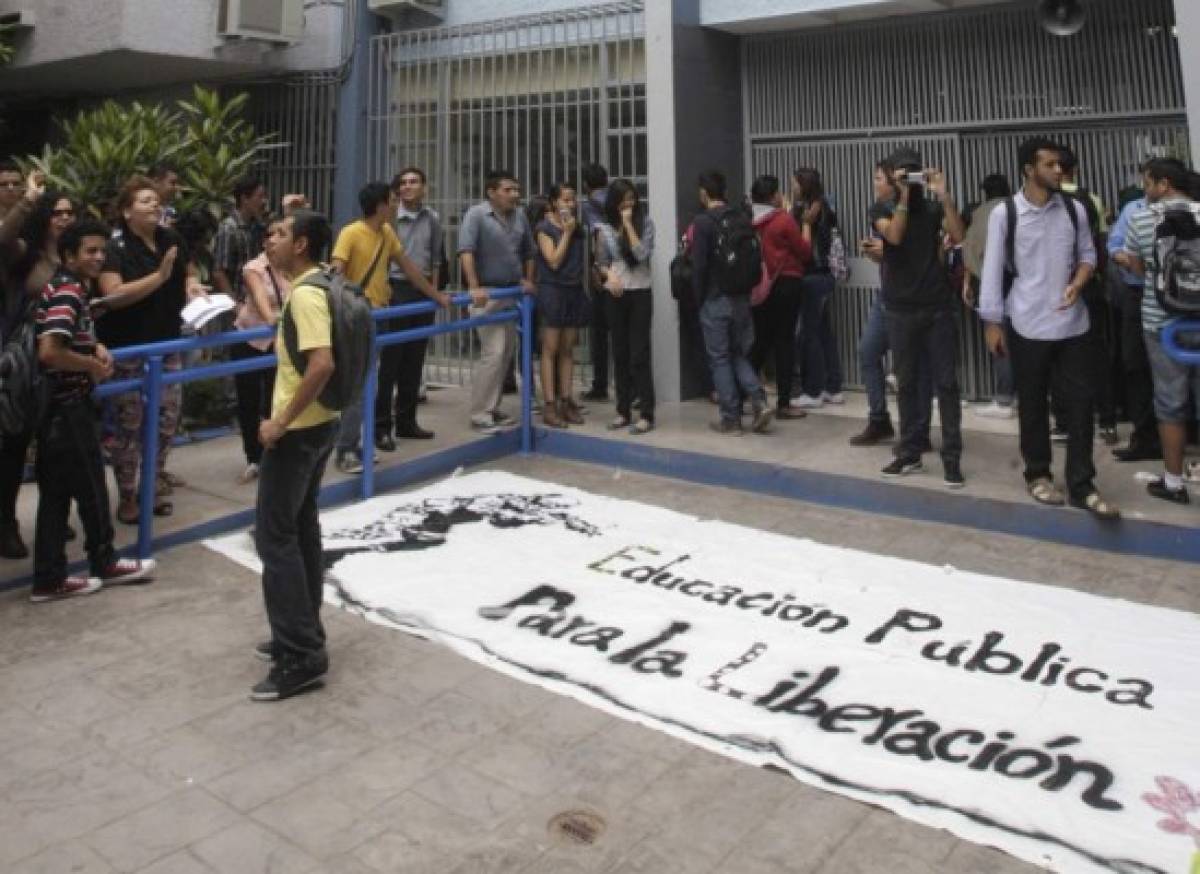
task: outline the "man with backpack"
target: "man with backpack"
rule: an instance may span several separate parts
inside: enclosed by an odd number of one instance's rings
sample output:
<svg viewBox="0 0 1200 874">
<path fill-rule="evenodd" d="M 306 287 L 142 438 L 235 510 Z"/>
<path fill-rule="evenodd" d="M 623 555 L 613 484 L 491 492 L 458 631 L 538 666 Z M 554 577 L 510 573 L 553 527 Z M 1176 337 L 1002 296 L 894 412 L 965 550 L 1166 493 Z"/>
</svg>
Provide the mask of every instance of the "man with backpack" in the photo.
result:
<svg viewBox="0 0 1200 874">
<path fill-rule="evenodd" d="M 1114 257 L 1120 266 L 1145 276 L 1145 291 L 1142 298 L 1142 322 L 1154 389 L 1154 404 L 1164 461 L 1164 476 L 1146 485 L 1149 495 L 1179 504 L 1189 504 L 1190 498 L 1182 477 L 1189 409 L 1200 409 L 1200 366 L 1181 363 L 1169 356 L 1162 345 L 1161 332 L 1168 323 L 1182 316 L 1199 317 L 1200 300 L 1200 208 L 1189 194 L 1189 173 L 1187 167 L 1177 159 L 1163 158 L 1150 161 L 1145 172 L 1147 206 L 1130 217 L 1124 250 Z M 1196 347 L 1197 335 L 1191 335 L 1187 342 Z M 1189 312 L 1188 304 L 1194 304 L 1199 309 Z"/>
<path fill-rule="evenodd" d="M 1022 189 L 989 216 L 979 309 L 989 350 L 995 356 L 1010 356 L 1017 393 L 1021 453 L 1025 463 L 1024 477 L 1031 497 L 1038 503 L 1059 507 L 1067 501 L 1103 520 L 1119 519 L 1119 510 L 1100 496 L 1094 483 L 1096 473 L 1092 458 L 1094 393 L 1088 312 L 1081 295 L 1093 273 L 1096 256 L 1083 205 L 1059 191 L 1062 179 L 1061 153 L 1055 142 L 1035 137 L 1022 144 L 1017 155 L 1024 180 Z M 1053 482 L 1049 408 L 1051 391 L 1063 406 L 1068 435 L 1065 473 L 1067 497 Z"/>
<path fill-rule="evenodd" d="M 332 269 L 360 287 L 373 308 L 385 308 L 392 302 L 392 291 L 388 276 L 389 263 L 395 263 L 411 285 L 421 294 L 444 305 L 448 304 L 449 296 L 436 290 L 425 275 L 409 258 L 392 225 L 395 214 L 395 200 L 391 188 L 385 183 L 371 182 L 358 193 L 363 218 L 349 224 L 339 232 L 332 256 Z M 343 411 L 334 465 L 343 473 L 357 474 L 363 471 L 361 446 L 362 434 L 362 399 Z"/>
<path fill-rule="evenodd" d="M 320 261 L 333 236 L 328 221 L 317 213 L 301 210 L 278 224 L 273 239 L 281 270 L 294 277 L 292 290 L 280 318 L 276 344 L 278 360 L 271 416 L 260 425 L 259 437 L 264 449 L 258 484 L 255 533 L 256 546 L 263 565 L 262 582 L 271 639 L 256 646 L 255 655 L 273 663 L 268 676 L 251 690 L 253 700 L 278 700 L 317 683 L 328 668 L 324 629 L 320 619 L 324 577 L 323 552 L 317 502 L 324 471 L 338 432 L 337 413 L 319 400 L 335 372 L 335 325 Z M 295 336 L 288 342 L 289 323 Z"/>
<path fill-rule="evenodd" d="M 754 340 L 754 330 L 749 297 L 762 272 L 762 250 L 748 214 L 727 205 L 725 176 L 718 171 L 708 171 L 699 176 L 699 198 L 704 211 L 694 220 L 691 253 L 693 272 L 693 293 L 700 306 L 700 319 L 706 353 L 718 396 L 720 417 L 710 428 L 722 434 L 742 432 L 742 398 L 750 398 L 753 410 L 752 432 L 762 434 L 768 430 L 775 413 L 749 359 Z"/>
<path fill-rule="evenodd" d="M 964 239 L 964 224 L 940 170 L 925 170 L 919 154 L 911 148 L 900 148 L 885 162 L 896 168 L 897 198 L 895 202 L 877 201 L 870 213 L 873 228 L 884 242 L 882 300 L 898 386 L 901 435 L 893 460 L 880 471 L 887 477 L 898 477 L 922 470 L 923 424 L 927 419 L 920 400 L 920 361 L 925 357 L 931 370 L 941 420 L 944 481 L 948 488 L 961 488 L 965 485 L 960 466 L 962 447 L 960 394 L 957 376 L 958 317 L 943 254 L 943 232 L 956 244 Z"/>
</svg>

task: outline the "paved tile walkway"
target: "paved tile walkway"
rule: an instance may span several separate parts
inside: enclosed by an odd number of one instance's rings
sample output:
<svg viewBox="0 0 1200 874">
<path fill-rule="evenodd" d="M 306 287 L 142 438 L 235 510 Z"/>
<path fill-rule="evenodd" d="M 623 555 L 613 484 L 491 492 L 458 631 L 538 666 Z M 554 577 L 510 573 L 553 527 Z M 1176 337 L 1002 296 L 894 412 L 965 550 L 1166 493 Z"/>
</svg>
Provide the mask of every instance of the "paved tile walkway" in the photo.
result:
<svg viewBox="0 0 1200 874">
<path fill-rule="evenodd" d="M 165 553 L 159 582 L 59 604 L 30 605 L 20 591 L 0 595 L 0 868 L 8 874 L 214 874 L 401 874 L 580 874 L 586 872 L 665 874 L 880 874 L 1014 874 L 1036 870 L 1000 854 L 764 770 L 751 768 L 492 672 L 429 643 L 329 610 L 332 669 L 326 689 L 277 704 L 253 704 L 246 693 L 264 671 L 250 651 L 265 631 L 256 577 L 196 544 Z M 1130 558 L 697 486 L 614 470 L 534 457 L 491 466 L 594 491 L 827 542 L 1200 612 L 1200 577 L 1194 566 Z M 608 827 L 591 847 L 566 843 L 547 832 L 552 815 L 579 807 L 601 815 Z"/>
</svg>

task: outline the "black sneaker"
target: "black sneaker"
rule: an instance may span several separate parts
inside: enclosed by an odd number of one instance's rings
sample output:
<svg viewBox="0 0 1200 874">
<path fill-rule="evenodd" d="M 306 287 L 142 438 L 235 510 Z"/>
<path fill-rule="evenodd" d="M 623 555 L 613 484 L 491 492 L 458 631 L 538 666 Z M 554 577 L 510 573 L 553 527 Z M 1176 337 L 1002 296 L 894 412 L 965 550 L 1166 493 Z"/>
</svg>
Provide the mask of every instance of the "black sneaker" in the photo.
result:
<svg viewBox="0 0 1200 874">
<path fill-rule="evenodd" d="M 1190 504 L 1190 496 L 1186 488 L 1170 489 L 1161 478 L 1147 484 L 1147 493 L 1154 497 L 1174 503 L 1182 505 L 1186 505 Z"/>
<path fill-rule="evenodd" d="M 255 645 L 253 652 L 254 656 L 259 659 L 266 662 L 274 662 L 277 657 L 277 653 L 275 645 L 272 640 L 267 640 Z"/>
<path fill-rule="evenodd" d="M 923 464 L 920 457 L 908 458 L 896 457 L 887 465 L 880 470 L 883 476 L 891 478 L 903 476 L 923 470 Z"/>
<path fill-rule="evenodd" d="M 886 419 L 881 421 L 869 420 L 864 430 L 850 438 L 849 443 L 853 446 L 870 446 L 895 438 L 895 431 L 891 421 Z"/>
<path fill-rule="evenodd" d="M 581 397 L 584 400 L 596 402 L 604 402 L 608 400 L 608 394 L 607 390 L 601 390 L 597 388 L 593 388 L 582 394 Z"/>
<path fill-rule="evenodd" d="M 1119 462 L 1134 462 L 1148 460 L 1162 460 L 1161 446 L 1155 444 L 1137 443 L 1131 441 L 1128 446 L 1112 449 L 1112 456 Z"/>
<path fill-rule="evenodd" d="M 944 461 L 944 482 L 947 487 L 951 489 L 960 489 L 965 487 L 965 480 L 962 474 L 959 461 Z"/>
<path fill-rule="evenodd" d="M 376 435 L 374 441 L 376 449 L 383 452 L 394 452 L 398 448 L 395 440 L 390 433 L 385 432 Z"/>
<path fill-rule="evenodd" d="M 320 654 L 304 657 L 285 656 L 274 663 L 267 677 L 252 688 L 250 699 L 258 701 L 272 701 L 284 699 L 319 684 L 321 679 L 328 669 L 328 659 L 324 652 Z"/>
</svg>

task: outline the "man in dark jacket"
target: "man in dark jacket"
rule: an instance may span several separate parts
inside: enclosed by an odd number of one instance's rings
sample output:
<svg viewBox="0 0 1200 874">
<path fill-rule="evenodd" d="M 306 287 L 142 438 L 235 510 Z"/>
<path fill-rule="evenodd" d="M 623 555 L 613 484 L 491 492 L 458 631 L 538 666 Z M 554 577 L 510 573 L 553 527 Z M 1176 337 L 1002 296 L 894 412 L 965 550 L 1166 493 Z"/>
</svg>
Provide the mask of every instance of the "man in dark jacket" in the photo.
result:
<svg viewBox="0 0 1200 874">
<path fill-rule="evenodd" d="M 962 241 L 966 228 L 946 185 L 944 174 L 938 169 L 924 170 L 920 155 L 912 148 L 901 148 L 888 159 L 897 169 L 898 198 L 894 203 L 876 203 L 871 212 L 872 225 L 884 240 L 882 298 L 898 384 L 901 438 L 892 461 L 881 470 L 889 478 L 922 470 L 918 373 L 918 362 L 922 355 L 928 356 L 942 424 L 942 456 L 946 486 L 959 489 L 965 484 L 959 464 L 962 450 L 960 392 L 957 377 L 957 314 L 942 252 L 943 232 L 956 244 Z"/>
<path fill-rule="evenodd" d="M 704 211 L 695 219 L 691 249 L 693 268 L 693 293 L 700 306 L 700 318 L 706 352 L 719 398 L 720 418 L 711 424 L 712 429 L 723 434 L 741 432 L 742 397 L 749 397 L 753 406 L 752 432 L 763 433 L 767 431 L 775 413 L 749 359 L 754 340 L 754 330 L 748 294 L 731 294 L 724 288 L 717 257 L 719 222 L 731 208 L 726 204 L 726 181 L 722 173 L 710 170 L 699 177 L 699 198 Z"/>
</svg>

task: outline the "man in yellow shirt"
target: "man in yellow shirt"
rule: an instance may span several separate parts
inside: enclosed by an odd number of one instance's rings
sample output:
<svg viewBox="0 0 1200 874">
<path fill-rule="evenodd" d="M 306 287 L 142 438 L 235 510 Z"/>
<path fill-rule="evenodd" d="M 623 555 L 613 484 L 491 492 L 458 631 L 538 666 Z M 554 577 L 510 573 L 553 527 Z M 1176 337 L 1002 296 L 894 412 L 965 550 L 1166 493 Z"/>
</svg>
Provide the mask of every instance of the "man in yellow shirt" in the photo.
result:
<svg viewBox="0 0 1200 874">
<path fill-rule="evenodd" d="M 256 646 L 255 655 L 274 663 L 267 678 L 252 688 L 251 697 L 256 700 L 279 700 L 318 683 L 328 668 L 324 629 L 319 615 L 323 597 L 323 559 L 317 500 L 323 475 L 338 430 L 337 415 L 317 400 L 334 371 L 332 319 L 325 291 L 306 283 L 320 270 L 320 258 L 327 249 L 333 233 L 325 216 L 302 210 L 272 226 L 272 241 L 283 271 L 293 277 L 293 287 L 280 320 L 276 344 L 278 363 L 270 418 L 261 423 L 259 437 L 264 449 L 258 484 L 255 537 L 257 549 L 263 565 L 262 582 L 271 639 Z M 298 349 L 305 359 L 303 375 L 291 359 L 283 335 L 283 323 L 289 317 L 295 323 Z"/>
<path fill-rule="evenodd" d="M 394 194 L 385 183 L 372 182 L 365 186 L 358 195 L 363 218 L 349 224 L 339 233 L 332 257 L 332 268 L 362 288 L 372 307 L 378 309 L 390 305 L 391 289 L 388 279 L 389 262 L 394 262 L 417 289 L 443 306 L 449 305 L 450 296 L 436 290 L 407 255 L 390 222 L 395 212 Z M 361 451 L 363 399 L 342 412 L 342 422 L 337 444 L 335 464 L 341 472 L 353 474 L 361 473 L 363 469 Z"/>
</svg>

